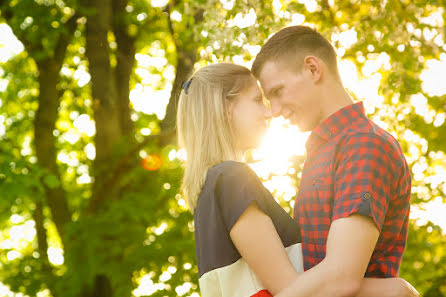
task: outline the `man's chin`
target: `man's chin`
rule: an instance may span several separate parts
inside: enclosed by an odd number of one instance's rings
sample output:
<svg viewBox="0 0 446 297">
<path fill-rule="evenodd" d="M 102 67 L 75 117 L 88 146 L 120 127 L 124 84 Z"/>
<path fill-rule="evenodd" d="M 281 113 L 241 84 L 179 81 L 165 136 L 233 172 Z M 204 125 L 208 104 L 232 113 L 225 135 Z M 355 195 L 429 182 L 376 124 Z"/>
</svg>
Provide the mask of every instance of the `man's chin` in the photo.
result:
<svg viewBox="0 0 446 297">
<path fill-rule="evenodd" d="M 302 121 L 298 120 L 300 119 L 294 116 L 293 116 L 289 118 L 289 122 L 293 125 L 297 126 L 299 130 L 303 131 L 303 125 Z"/>
<path fill-rule="evenodd" d="M 298 127 L 299 131 L 304 132 L 308 132 L 312 130 L 313 128 L 306 125 L 307 124 L 294 118 L 290 120 L 290 123 Z"/>
<path fill-rule="evenodd" d="M 303 128 L 299 126 L 297 126 L 300 132 L 308 132 L 312 131 L 312 129 L 304 128 L 306 127 Z"/>
</svg>

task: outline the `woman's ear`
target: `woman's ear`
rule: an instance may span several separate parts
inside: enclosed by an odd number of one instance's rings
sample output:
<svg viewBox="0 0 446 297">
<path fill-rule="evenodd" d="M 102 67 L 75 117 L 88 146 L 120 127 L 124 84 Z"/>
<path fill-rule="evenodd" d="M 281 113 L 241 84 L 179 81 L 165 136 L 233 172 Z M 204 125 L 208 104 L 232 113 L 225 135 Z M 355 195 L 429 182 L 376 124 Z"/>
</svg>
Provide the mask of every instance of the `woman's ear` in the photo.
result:
<svg viewBox="0 0 446 297">
<path fill-rule="evenodd" d="M 227 112 L 229 119 L 232 119 L 233 112 L 234 106 L 234 100 L 231 100 L 225 99 L 225 103 Z"/>
</svg>

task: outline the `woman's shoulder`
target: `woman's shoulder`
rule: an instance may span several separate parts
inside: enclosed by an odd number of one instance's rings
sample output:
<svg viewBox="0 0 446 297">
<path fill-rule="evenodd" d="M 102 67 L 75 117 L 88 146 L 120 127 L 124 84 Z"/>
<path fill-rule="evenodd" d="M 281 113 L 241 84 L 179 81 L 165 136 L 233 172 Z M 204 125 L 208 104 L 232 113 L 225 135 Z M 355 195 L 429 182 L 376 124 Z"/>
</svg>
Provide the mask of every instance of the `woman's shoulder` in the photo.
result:
<svg viewBox="0 0 446 297">
<path fill-rule="evenodd" d="M 214 196 L 217 192 L 217 190 L 222 187 L 237 188 L 248 182 L 248 180 L 252 180 L 252 176 L 258 177 L 246 163 L 236 161 L 228 160 L 229 161 L 224 161 L 217 164 L 208 169 L 205 181 L 202 188 L 199 199 L 199 202 L 203 196 Z"/>
<path fill-rule="evenodd" d="M 235 199 L 244 192 L 256 193 L 258 197 L 261 191 L 263 193 L 263 185 L 260 179 L 250 166 L 245 163 L 231 160 L 222 162 L 215 165 L 209 169 L 207 175 L 205 183 L 202 189 L 202 196 L 216 196 L 218 200 L 231 200 Z"/>
<path fill-rule="evenodd" d="M 220 176 L 218 175 L 223 175 L 227 177 L 233 177 L 238 178 L 236 177 L 242 178 L 240 177 L 254 176 L 252 175 L 257 176 L 255 173 L 248 164 L 242 162 L 230 160 L 219 163 L 209 169 L 209 174 Z"/>
</svg>

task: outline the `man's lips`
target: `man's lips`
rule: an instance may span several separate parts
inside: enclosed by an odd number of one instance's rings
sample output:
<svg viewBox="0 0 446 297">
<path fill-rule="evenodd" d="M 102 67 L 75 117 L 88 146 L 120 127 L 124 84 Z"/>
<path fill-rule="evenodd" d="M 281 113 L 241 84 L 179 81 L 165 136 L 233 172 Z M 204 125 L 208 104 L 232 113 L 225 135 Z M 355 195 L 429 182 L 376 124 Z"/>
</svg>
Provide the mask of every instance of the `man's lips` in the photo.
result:
<svg viewBox="0 0 446 297">
<path fill-rule="evenodd" d="M 294 114 L 294 112 L 290 111 L 285 114 L 283 114 L 283 117 L 286 119 L 290 119 Z"/>
</svg>

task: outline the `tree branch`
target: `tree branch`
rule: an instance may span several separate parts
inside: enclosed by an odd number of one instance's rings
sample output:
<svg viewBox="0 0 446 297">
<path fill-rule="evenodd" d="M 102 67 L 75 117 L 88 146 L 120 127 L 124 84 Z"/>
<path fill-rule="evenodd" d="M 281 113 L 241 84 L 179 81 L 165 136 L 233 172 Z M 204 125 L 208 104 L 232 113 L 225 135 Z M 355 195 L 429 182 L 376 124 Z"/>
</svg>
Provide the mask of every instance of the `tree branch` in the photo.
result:
<svg viewBox="0 0 446 297">
<path fill-rule="evenodd" d="M 172 37 L 172 39 L 175 45 L 175 49 L 179 47 L 178 41 L 175 35 L 175 32 L 173 27 L 173 23 L 171 19 L 171 12 L 172 8 L 176 3 L 176 1 L 171 1 L 165 8 L 163 11 L 167 14 L 168 28 L 170 33 Z"/>
<path fill-rule="evenodd" d="M 54 51 L 54 58 L 57 66 L 58 65 L 62 65 L 63 61 L 64 60 L 67 47 L 71 40 L 72 36 L 74 32 L 77 27 L 77 22 L 80 16 L 77 12 L 70 17 L 64 25 L 66 30 L 66 32 L 60 34 L 59 38 Z"/>
<path fill-rule="evenodd" d="M 107 191 L 112 187 L 114 187 L 122 176 L 129 171 L 134 168 L 131 164 L 130 160 L 135 157 L 140 150 L 150 142 L 155 141 L 163 142 L 167 139 L 171 139 L 174 134 L 174 131 L 169 131 L 169 132 L 161 134 L 147 136 L 144 140 L 135 147 L 127 152 L 123 157 L 119 160 L 111 171 L 112 173 L 110 177 L 105 180 L 105 182 L 97 186 L 96 190 L 93 194 L 86 212 L 88 216 L 92 214 L 99 208 L 100 204 L 104 197 L 103 193 Z"/>
<path fill-rule="evenodd" d="M 321 3 L 323 8 L 328 12 L 331 24 L 335 26 L 338 26 L 338 24 L 336 20 L 335 16 L 328 2 L 328 0 L 322 0 Z"/>
<path fill-rule="evenodd" d="M 177 55 L 176 75 L 174 80 L 170 99 L 166 111 L 166 115 L 160 124 L 162 131 L 175 130 L 176 122 L 176 117 L 178 101 L 182 82 L 185 81 L 192 71 L 195 62 L 197 58 L 196 47 L 189 44 L 194 41 L 190 40 L 187 48 L 176 39 L 175 32 L 170 19 L 170 8 L 167 9 L 168 15 L 169 28 L 176 47 Z M 204 10 L 199 8 L 194 15 L 194 23 L 198 23 L 202 21 L 204 16 Z"/>
<path fill-rule="evenodd" d="M 130 36 L 127 31 L 128 25 L 125 19 L 125 8 L 129 0 L 114 0 L 113 3 L 114 18 L 113 23 L 113 28 L 117 45 L 116 56 L 117 63 L 114 72 L 114 76 L 117 92 L 117 97 L 119 108 L 119 120 L 123 134 L 129 137 L 133 136 L 134 128 L 133 120 L 131 122 L 131 114 L 129 98 L 130 78 L 133 69 L 135 58 L 135 38 Z"/>
</svg>

